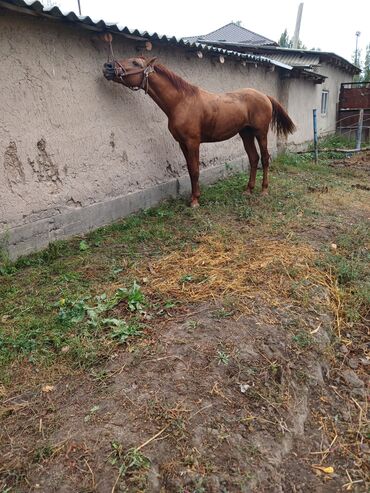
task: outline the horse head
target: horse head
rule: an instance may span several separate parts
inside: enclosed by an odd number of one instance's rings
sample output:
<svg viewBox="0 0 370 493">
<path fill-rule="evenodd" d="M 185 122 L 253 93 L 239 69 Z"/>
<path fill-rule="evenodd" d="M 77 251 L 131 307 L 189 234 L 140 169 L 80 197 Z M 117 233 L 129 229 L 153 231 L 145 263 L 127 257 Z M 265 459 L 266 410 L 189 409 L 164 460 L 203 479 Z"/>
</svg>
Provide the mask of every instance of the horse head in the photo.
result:
<svg viewBox="0 0 370 493">
<path fill-rule="evenodd" d="M 103 67 L 103 74 L 105 78 L 124 85 L 132 89 L 137 89 L 141 88 L 144 89 L 149 75 L 154 70 L 153 65 L 156 59 L 156 57 L 150 59 L 142 57 L 136 57 L 120 60 L 115 60 L 105 63 Z"/>
</svg>

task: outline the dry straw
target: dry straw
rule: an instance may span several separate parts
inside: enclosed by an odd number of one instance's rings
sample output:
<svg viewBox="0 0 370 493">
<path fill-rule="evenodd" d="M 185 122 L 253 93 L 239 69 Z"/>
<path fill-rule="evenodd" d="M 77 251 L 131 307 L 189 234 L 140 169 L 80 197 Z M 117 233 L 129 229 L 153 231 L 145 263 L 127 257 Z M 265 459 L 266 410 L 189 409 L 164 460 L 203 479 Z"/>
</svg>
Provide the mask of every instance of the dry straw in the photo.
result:
<svg viewBox="0 0 370 493">
<path fill-rule="evenodd" d="M 258 297 L 274 305 L 278 305 L 285 301 L 291 295 L 292 285 L 297 282 L 311 279 L 309 264 L 315 256 L 314 249 L 307 245 L 292 244 L 284 240 L 269 240 L 265 238 L 253 240 L 247 243 L 241 239 L 232 239 L 214 236 L 202 236 L 195 247 L 190 245 L 183 250 L 175 251 L 151 263 L 148 286 L 150 291 L 183 301 L 192 302 L 197 302 L 229 296 L 236 296 L 239 300 Z M 149 276 L 147 272 L 139 272 L 143 276 Z M 318 275 L 318 271 L 311 271 Z"/>
</svg>

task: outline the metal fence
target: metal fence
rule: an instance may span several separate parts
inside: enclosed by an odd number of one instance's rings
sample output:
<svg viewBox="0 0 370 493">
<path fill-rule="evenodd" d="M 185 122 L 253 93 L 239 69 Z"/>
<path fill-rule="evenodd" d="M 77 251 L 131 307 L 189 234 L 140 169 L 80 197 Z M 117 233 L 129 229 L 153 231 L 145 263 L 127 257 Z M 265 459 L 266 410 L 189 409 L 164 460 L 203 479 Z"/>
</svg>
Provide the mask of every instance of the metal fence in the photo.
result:
<svg viewBox="0 0 370 493">
<path fill-rule="evenodd" d="M 341 84 L 338 108 L 338 112 L 336 130 L 340 135 L 344 135 L 351 139 L 356 139 L 356 143 L 367 142 L 370 140 L 370 81 L 364 82 L 354 82 Z"/>
</svg>

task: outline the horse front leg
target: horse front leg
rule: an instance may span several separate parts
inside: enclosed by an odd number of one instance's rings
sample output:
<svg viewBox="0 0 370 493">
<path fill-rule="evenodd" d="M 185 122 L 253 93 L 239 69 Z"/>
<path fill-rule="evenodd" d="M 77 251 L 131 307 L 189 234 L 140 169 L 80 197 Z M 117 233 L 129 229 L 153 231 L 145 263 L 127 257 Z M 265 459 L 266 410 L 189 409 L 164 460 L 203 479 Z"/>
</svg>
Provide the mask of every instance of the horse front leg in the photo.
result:
<svg viewBox="0 0 370 493">
<path fill-rule="evenodd" d="M 192 193 L 190 207 L 199 207 L 200 188 L 199 185 L 199 149 L 200 143 L 179 143 L 185 157 L 190 178 L 191 182 Z"/>
</svg>

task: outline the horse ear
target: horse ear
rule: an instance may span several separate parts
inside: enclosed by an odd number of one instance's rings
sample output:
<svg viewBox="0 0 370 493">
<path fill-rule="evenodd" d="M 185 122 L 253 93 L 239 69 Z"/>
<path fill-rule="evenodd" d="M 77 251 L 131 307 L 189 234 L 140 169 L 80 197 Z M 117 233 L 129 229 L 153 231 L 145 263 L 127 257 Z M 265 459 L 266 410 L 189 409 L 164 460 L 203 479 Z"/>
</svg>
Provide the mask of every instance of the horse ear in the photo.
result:
<svg viewBox="0 0 370 493">
<path fill-rule="evenodd" d="M 152 65 L 157 59 L 157 57 L 152 57 L 154 58 L 151 58 L 147 64 L 147 66 Z"/>
</svg>

